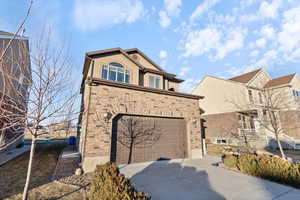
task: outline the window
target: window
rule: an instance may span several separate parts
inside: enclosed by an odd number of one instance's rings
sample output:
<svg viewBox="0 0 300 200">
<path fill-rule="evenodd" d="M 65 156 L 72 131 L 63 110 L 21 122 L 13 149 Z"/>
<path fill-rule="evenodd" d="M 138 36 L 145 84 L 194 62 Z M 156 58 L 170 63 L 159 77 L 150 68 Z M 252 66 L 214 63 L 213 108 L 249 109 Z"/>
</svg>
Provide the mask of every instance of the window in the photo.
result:
<svg viewBox="0 0 300 200">
<path fill-rule="evenodd" d="M 259 96 L 259 100 L 260 104 L 263 104 L 263 100 L 261 92 L 258 93 Z"/>
<path fill-rule="evenodd" d="M 20 95 L 22 95 L 24 98 L 26 94 L 25 86 L 23 85 L 24 83 L 25 76 L 21 73 L 18 80 L 17 85 L 17 89 Z"/>
<path fill-rule="evenodd" d="M 295 100 L 300 102 L 300 91 L 294 90 L 293 91 L 293 95 Z"/>
<path fill-rule="evenodd" d="M 161 89 L 161 83 L 160 79 L 161 81 L 160 77 L 154 76 L 150 76 L 149 79 L 149 85 L 152 89 L 153 88 Z"/>
<path fill-rule="evenodd" d="M 125 83 L 129 83 L 130 81 L 130 72 L 123 67 L 124 66 L 119 63 L 113 62 L 108 65 L 103 65 L 102 71 L 102 75 L 101 76 L 103 79 L 120 82 Z"/>
<path fill-rule="evenodd" d="M 241 128 L 243 129 L 247 129 L 246 117 L 244 115 L 240 115 L 239 119 L 240 117 Z"/>
<path fill-rule="evenodd" d="M 250 118 L 250 128 L 254 130 L 255 128 L 254 117 L 252 115 Z"/>
<path fill-rule="evenodd" d="M 249 100 L 251 102 L 253 102 L 253 98 L 252 91 L 250 90 L 248 90 Z"/>
</svg>

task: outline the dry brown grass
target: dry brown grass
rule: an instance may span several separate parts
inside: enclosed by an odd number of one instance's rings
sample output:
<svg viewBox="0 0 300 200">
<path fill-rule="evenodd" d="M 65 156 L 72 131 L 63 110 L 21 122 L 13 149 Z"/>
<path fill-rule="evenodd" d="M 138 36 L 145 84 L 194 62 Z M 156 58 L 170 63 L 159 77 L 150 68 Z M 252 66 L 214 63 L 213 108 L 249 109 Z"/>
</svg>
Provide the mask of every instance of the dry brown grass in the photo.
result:
<svg viewBox="0 0 300 200">
<path fill-rule="evenodd" d="M 32 176 L 30 184 L 30 195 L 31 199 L 76 199 L 74 195 L 79 196 L 80 192 L 73 191 L 77 190 L 72 187 L 62 185 L 57 183 L 51 182 L 51 178 L 55 168 L 57 161 L 59 155 L 65 145 L 63 144 L 48 144 L 41 144 L 37 146 L 37 148 L 33 165 Z M 17 199 L 21 198 L 21 194 L 25 183 L 28 162 L 29 156 L 29 152 L 28 152 L 10 161 L 4 165 L 0 167 L 0 199 Z M 81 195 L 79 199 L 83 199 Z"/>
</svg>

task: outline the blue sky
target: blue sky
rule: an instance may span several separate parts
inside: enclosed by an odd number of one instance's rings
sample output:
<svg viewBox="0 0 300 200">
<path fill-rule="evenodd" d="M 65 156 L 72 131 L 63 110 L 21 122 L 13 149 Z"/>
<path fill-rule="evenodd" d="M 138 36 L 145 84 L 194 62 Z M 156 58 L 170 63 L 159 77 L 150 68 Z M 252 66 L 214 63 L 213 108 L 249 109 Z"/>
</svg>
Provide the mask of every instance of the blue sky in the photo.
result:
<svg viewBox="0 0 300 200">
<path fill-rule="evenodd" d="M 70 49 L 76 76 L 80 76 L 83 65 L 84 52 L 115 47 L 128 48 L 137 47 L 167 71 L 173 73 L 186 80 L 182 85 L 182 91 L 188 92 L 206 75 L 212 75 L 227 78 L 262 67 L 266 69 L 273 77 L 294 73 L 300 73 L 300 0 L 181 0 L 157 0 L 153 1 L 131 0 L 35 0 L 30 17 L 26 24 L 26 34 L 33 42 L 44 26 L 51 26 L 54 44 L 67 43 Z M 12 32 L 16 31 L 18 25 L 24 16 L 28 4 L 27 0 L 7 0 L 1 3 L 0 12 L 0 29 Z"/>
</svg>

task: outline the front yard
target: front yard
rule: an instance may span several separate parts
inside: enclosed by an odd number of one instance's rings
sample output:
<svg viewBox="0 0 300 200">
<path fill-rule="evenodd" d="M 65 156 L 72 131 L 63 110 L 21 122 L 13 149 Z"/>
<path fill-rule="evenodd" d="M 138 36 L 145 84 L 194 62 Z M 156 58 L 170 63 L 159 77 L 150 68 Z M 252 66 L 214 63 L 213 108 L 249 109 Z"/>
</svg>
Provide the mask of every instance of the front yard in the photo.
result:
<svg viewBox="0 0 300 200">
<path fill-rule="evenodd" d="M 30 199 L 70 199 L 79 200 L 84 199 L 84 193 L 83 189 L 79 190 L 76 188 L 60 184 L 55 182 L 51 182 L 52 175 L 56 166 L 57 160 L 60 153 L 65 146 L 65 144 L 60 144 L 51 143 L 47 144 L 38 144 L 35 154 L 35 159 L 33 165 L 30 187 Z M 0 167 L 0 199 L 21 199 L 26 177 L 28 161 L 29 157 L 29 152 L 28 152 L 12 160 Z"/>
</svg>

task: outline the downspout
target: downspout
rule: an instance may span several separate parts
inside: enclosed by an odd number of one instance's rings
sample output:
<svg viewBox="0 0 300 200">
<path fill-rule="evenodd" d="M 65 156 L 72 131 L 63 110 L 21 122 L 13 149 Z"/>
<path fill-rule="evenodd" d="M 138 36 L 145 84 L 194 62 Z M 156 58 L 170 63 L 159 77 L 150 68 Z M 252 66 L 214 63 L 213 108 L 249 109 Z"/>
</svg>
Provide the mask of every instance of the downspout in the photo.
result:
<svg viewBox="0 0 300 200">
<path fill-rule="evenodd" d="M 94 60 L 93 60 L 89 57 L 87 57 L 87 58 L 92 60 L 92 64 L 91 75 L 90 77 L 86 77 L 88 78 L 89 90 L 88 102 L 87 109 L 87 116 L 86 121 L 85 132 L 84 136 L 83 151 L 83 155 L 85 155 L 86 137 L 88 129 L 89 116 L 90 104 L 91 100 L 92 88 L 92 84 L 94 69 Z"/>
</svg>

